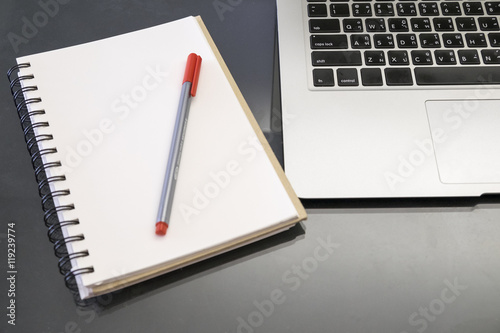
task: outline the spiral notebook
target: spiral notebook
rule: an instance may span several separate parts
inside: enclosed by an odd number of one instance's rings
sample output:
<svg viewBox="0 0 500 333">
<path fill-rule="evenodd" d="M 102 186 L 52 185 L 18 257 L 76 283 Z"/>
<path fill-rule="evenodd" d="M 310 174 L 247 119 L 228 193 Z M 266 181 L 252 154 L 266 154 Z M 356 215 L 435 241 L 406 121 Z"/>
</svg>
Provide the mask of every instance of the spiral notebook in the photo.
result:
<svg viewBox="0 0 500 333">
<path fill-rule="evenodd" d="M 35 169 L 50 239 L 54 242 L 60 269 L 69 288 L 77 290 L 82 300 L 128 286 L 249 243 L 291 227 L 306 215 L 202 22 L 199 17 L 188 17 L 183 19 L 146 29 L 102 40 L 48 52 L 17 58 L 17 64 L 8 72 L 12 91 Z M 203 59 L 197 95 L 192 101 L 168 234 L 163 237 L 155 235 L 155 222 L 186 59 L 190 52 L 198 53 Z"/>
</svg>

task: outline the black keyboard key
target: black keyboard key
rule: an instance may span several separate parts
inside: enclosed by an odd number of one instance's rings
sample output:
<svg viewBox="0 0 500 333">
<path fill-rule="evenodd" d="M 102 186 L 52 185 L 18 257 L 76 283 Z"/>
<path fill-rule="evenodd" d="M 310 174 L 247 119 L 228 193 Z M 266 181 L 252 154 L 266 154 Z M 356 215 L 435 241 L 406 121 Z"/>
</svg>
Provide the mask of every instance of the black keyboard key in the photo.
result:
<svg viewBox="0 0 500 333">
<path fill-rule="evenodd" d="M 500 64 L 500 50 L 496 49 L 486 49 L 481 51 L 482 59 L 483 57 L 483 62 L 486 64 Z"/>
<path fill-rule="evenodd" d="M 409 65 L 409 61 L 408 52 L 406 51 L 388 51 L 388 60 L 389 64 L 394 66 L 405 65 Z"/>
<path fill-rule="evenodd" d="M 500 15 L 500 1 L 492 1 L 490 2 L 485 2 L 486 10 L 486 12 L 490 15 Z"/>
<path fill-rule="evenodd" d="M 449 48 L 460 48 L 464 46 L 464 41 L 463 43 L 462 35 L 459 33 L 445 33 L 443 34 L 442 35 L 443 43 L 444 47 Z"/>
<path fill-rule="evenodd" d="M 362 69 L 361 70 L 361 79 L 363 86 L 381 86 L 383 85 L 383 81 L 381 71 L 379 68 L 364 68 Z"/>
<path fill-rule="evenodd" d="M 359 84 L 357 70 L 353 68 L 343 68 L 337 70 L 337 81 L 339 86 L 358 86 Z"/>
<path fill-rule="evenodd" d="M 363 27 L 362 20 L 360 19 L 345 19 L 344 18 L 343 23 L 344 32 L 363 32 Z"/>
<path fill-rule="evenodd" d="M 475 23 L 474 18 L 470 17 L 471 18 L 461 17 L 460 18 L 456 18 L 456 22 L 457 28 L 459 31 L 476 31 L 477 29 L 477 27 Z"/>
<path fill-rule="evenodd" d="M 377 48 L 394 48 L 394 42 L 393 35 L 391 34 L 374 34 L 373 37 L 373 43 L 376 49 Z"/>
<path fill-rule="evenodd" d="M 333 86 L 334 86 L 334 79 L 333 70 L 331 69 L 314 69 L 313 72 L 313 80 L 314 86 L 318 87 Z"/>
<path fill-rule="evenodd" d="M 365 21 L 366 31 L 369 32 L 384 32 L 386 31 L 386 27 L 384 19 L 380 18 L 366 18 Z"/>
<path fill-rule="evenodd" d="M 415 34 L 398 34 L 396 35 L 397 43 L 399 48 L 416 48 L 418 47 L 417 38 Z"/>
<path fill-rule="evenodd" d="M 500 47 L 500 33 L 489 33 L 488 36 L 489 41 L 491 46 L 494 47 Z"/>
<path fill-rule="evenodd" d="M 450 18 L 434 18 L 433 21 L 435 31 L 454 31 L 454 29 L 453 20 Z"/>
<path fill-rule="evenodd" d="M 352 10 L 353 16 L 358 17 L 356 16 L 364 17 L 368 17 L 372 16 L 371 4 L 358 3 L 354 3 L 352 6 Z"/>
<path fill-rule="evenodd" d="M 478 23 L 480 30 L 485 31 L 500 31 L 498 21 L 496 17 L 481 17 L 479 18 L 478 19 Z"/>
<path fill-rule="evenodd" d="M 310 37 L 311 47 L 313 49 L 344 49 L 348 48 L 348 41 L 346 35 L 341 34 L 339 35 L 313 35 Z"/>
<path fill-rule="evenodd" d="M 435 16 L 439 15 L 438 4 L 435 2 L 420 2 L 419 5 L 419 11 L 421 16 Z"/>
<path fill-rule="evenodd" d="M 384 71 L 386 80 L 386 84 L 389 86 L 404 86 L 413 85 L 413 81 L 411 71 L 409 68 L 386 68 Z"/>
<path fill-rule="evenodd" d="M 411 18 L 410 21 L 412 29 L 412 31 L 418 32 L 427 31 L 431 31 L 432 29 L 430 21 L 430 19 L 426 18 Z"/>
<path fill-rule="evenodd" d="M 458 56 L 460 63 L 464 65 L 468 65 L 479 64 L 480 62 L 478 54 L 476 50 L 472 50 L 468 49 L 470 50 L 459 50 L 458 52 Z"/>
<path fill-rule="evenodd" d="M 463 10 L 465 15 L 482 15 L 484 14 L 481 2 L 464 1 L 462 5 L 463 5 Z"/>
<path fill-rule="evenodd" d="M 376 16 L 394 16 L 394 8 L 392 3 L 375 3 L 374 6 L 374 11 Z"/>
<path fill-rule="evenodd" d="M 432 65 L 433 63 L 432 56 L 430 51 L 418 50 L 416 50 L 411 52 L 412 61 L 414 65 L 418 66 L 425 65 Z"/>
<path fill-rule="evenodd" d="M 485 37 L 484 33 L 466 33 L 465 35 L 465 39 L 468 47 L 487 47 L 486 37 Z"/>
<path fill-rule="evenodd" d="M 325 4 L 310 4 L 307 6 L 308 12 L 308 16 L 311 17 L 326 17 L 327 15 L 327 8 Z"/>
<path fill-rule="evenodd" d="M 351 37 L 351 47 L 354 49 L 364 49 L 371 48 L 371 44 L 370 37 L 368 34 L 352 34 Z"/>
<path fill-rule="evenodd" d="M 416 16 L 417 14 L 417 10 L 415 4 L 416 3 L 404 2 L 399 2 L 396 7 L 397 7 L 397 11 L 399 16 Z"/>
<path fill-rule="evenodd" d="M 394 32 L 405 32 L 409 31 L 409 27 L 408 20 L 405 18 L 389 18 L 388 21 L 389 31 Z"/>
<path fill-rule="evenodd" d="M 349 6 L 348 4 L 331 4 L 330 7 L 330 12 L 332 17 L 347 17 L 350 15 Z"/>
<path fill-rule="evenodd" d="M 460 4 L 457 2 L 451 2 L 447 1 L 441 3 L 441 13 L 442 11 L 443 15 L 450 16 L 454 16 L 461 15 L 461 11 Z"/>
<path fill-rule="evenodd" d="M 500 84 L 500 66 L 476 66 L 472 67 L 421 67 L 415 68 L 415 80 L 418 85 L 466 85 Z"/>
<path fill-rule="evenodd" d="M 383 51 L 365 51 L 364 56 L 365 60 L 365 64 L 368 66 L 380 66 L 385 65 L 385 56 Z"/>
<path fill-rule="evenodd" d="M 436 64 L 441 65 L 455 65 L 457 62 L 454 51 L 450 50 L 435 50 L 434 55 L 436 60 Z"/>
<path fill-rule="evenodd" d="M 420 37 L 420 43 L 422 48 L 436 48 L 441 46 L 439 38 L 439 36 L 440 35 L 432 33 L 434 34 L 420 34 L 419 39 Z"/>
<path fill-rule="evenodd" d="M 337 19 L 310 19 L 309 22 L 309 31 L 312 33 L 335 33 L 340 32 L 340 21 Z"/>
<path fill-rule="evenodd" d="M 358 66 L 362 64 L 360 51 L 312 51 L 312 65 L 315 66 Z"/>
</svg>

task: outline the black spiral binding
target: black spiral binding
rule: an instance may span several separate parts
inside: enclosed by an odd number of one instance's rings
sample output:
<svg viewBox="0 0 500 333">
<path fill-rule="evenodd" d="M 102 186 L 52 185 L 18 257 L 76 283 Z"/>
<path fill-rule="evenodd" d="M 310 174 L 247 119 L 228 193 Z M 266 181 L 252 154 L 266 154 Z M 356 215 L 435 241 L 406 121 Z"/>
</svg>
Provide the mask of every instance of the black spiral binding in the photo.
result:
<svg viewBox="0 0 500 333">
<path fill-rule="evenodd" d="M 7 73 L 11 91 L 20 120 L 27 146 L 32 162 L 44 212 L 44 221 L 48 229 L 49 240 L 54 244 L 55 255 L 59 258 L 58 266 L 61 273 L 64 277 L 66 286 L 77 296 L 78 290 L 75 278 L 80 275 L 91 273 L 95 270 L 91 267 L 72 269 L 70 260 L 89 256 L 89 251 L 82 251 L 69 254 L 66 245 L 73 242 L 79 242 L 85 239 L 83 235 L 64 237 L 61 228 L 79 224 L 78 219 L 59 221 L 57 213 L 74 209 L 74 204 L 58 206 L 55 205 L 54 198 L 71 195 L 69 190 L 50 191 L 50 184 L 65 181 L 66 177 L 62 175 L 48 177 L 46 171 L 52 168 L 61 167 L 61 161 L 43 163 L 43 156 L 57 153 L 57 148 L 48 148 L 40 149 L 38 143 L 52 140 L 54 136 L 47 134 L 35 135 L 34 128 L 49 127 L 49 122 L 32 122 L 30 117 L 45 114 L 44 109 L 34 110 L 33 105 L 41 102 L 42 98 L 25 98 L 25 93 L 37 91 L 39 87 L 31 85 L 29 81 L 35 79 L 34 75 L 19 75 L 19 69 L 32 67 L 28 62 L 11 67 Z"/>
</svg>

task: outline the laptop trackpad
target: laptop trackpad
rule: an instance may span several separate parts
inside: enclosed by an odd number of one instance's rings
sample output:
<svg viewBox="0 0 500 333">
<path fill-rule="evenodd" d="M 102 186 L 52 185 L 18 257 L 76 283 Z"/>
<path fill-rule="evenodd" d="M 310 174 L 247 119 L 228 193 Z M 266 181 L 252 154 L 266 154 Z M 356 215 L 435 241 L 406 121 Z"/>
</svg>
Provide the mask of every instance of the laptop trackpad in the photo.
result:
<svg viewBox="0 0 500 333">
<path fill-rule="evenodd" d="M 500 100 L 451 100 L 449 101 L 427 101 L 426 106 L 440 179 L 444 183 L 500 183 Z"/>
</svg>

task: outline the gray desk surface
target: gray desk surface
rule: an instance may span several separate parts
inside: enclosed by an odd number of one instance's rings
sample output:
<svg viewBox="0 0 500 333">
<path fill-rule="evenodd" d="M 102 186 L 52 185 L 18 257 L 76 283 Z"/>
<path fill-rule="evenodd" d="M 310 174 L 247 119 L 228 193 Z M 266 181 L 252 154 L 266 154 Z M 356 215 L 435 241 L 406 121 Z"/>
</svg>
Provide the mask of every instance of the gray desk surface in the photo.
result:
<svg viewBox="0 0 500 333">
<path fill-rule="evenodd" d="M 6 79 L 0 86 L 0 281 L 0 326 L 3 332 L 263 332 L 392 332 L 396 333 L 433 332 L 500 333 L 500 205 L 494 202 L 475 204 L 457 200 L 391 201 L 318 201 L 306 202 L 310 219 L 290 231 L 210 260 L 97 299 L 93 306 L 78 308 L 58 272 L 52 246 L 47 238 L 34 176 Z M 5 73 L 18 56 L 69 46 L 151 26 L 189 15 L 201 15 L 261 126 L 279 154 L 280 141 L 273 116 L 279 113 L 279 105 L 274 104 L 275 5 L 273 0 L 86 0 L 3 0 L 0 4 L 0 70 Z M 7 269 L 7 223 L 15 223 L 17 276 L 15 286 L 16 326 L 8 325 L 9 287 Z M 37 30 L 23 36 L 25 22 L 38 23 Z M 14 35 L 24 38 L 21 43 L 10 42 Z"/>
</svg>

